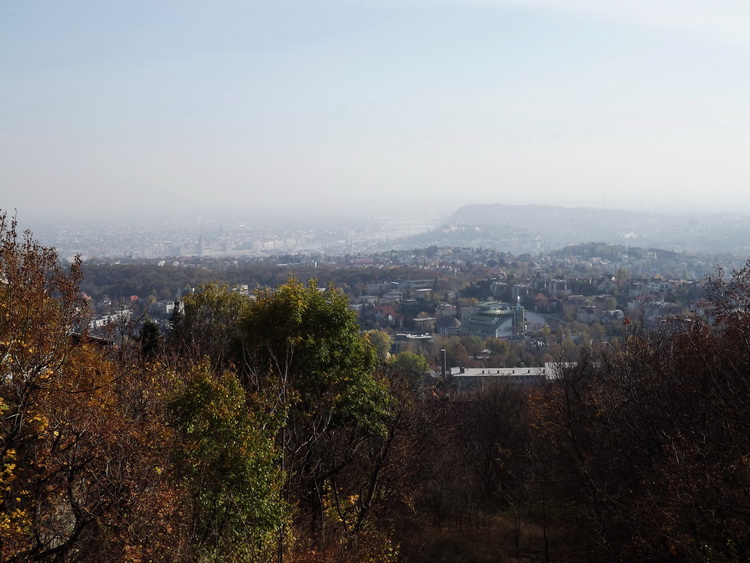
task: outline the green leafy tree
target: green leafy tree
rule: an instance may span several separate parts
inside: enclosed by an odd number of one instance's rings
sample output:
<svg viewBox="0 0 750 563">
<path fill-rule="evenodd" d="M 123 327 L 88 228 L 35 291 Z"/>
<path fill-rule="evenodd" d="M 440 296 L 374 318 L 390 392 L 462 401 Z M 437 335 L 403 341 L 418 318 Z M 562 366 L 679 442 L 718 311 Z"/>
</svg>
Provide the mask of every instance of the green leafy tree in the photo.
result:
<svg viewBox="0 0 750 563">
<path fill-rule="evenodd" d="M 269 384 L 279 386 L 288 404 L 292 404 L 306 414 L 304 418 L 324 416 L 325 427 L 352 424 L 372 433 L 383 433 L 383 421 L 388 415 L 388 398 L 385 388 L 373 377 L 378 360 L 373 346 L 361 335 L 353 313 L 349 309 L 346 295 L 332 286 L 321 292 L 313 280 L 306 286 L 293 279 L 273 291 L 260 292 L 249 305 L 242 326 L 243 353 L 253 383 L 259 389 Z"/>
<path fill-rule="evenodd" d="M 540 330 L 540 334 L 544 340 L 545 343 L 550 343 L 550 337 L 552 333 L 550 326 L 546 323 L 544 323 Z"/>
<path fill-rule="evenodd" d="M 386 361 L 390 356 L 390 352 L 393 342 L 392 336 L 387 332 L 379 330 L 370 330 L 365 332 L 365 336 L 370 343 L 374 346 L 377 356 L 380 361 Z"/>
<path fill-rule="evenodd" d="M 429 370 L 429 365 L 425 357 L 414 352 L 407 350 L 394 355 L 388 363 L 390 367 L 401 372 L 414 376 L 422 375 Z"/>
<path fill-rule="evenodd" d="M 237 361 L 239 356 L 235 347 L 240 338 L 240 326 L 242 317 L 250 303 L 248 298 L 230 290 L 226 285 L 209 284 L 200 287 L 197 291 L 186 295 L 183 301 L 184 311 L 176 314 L 174 320 L 174 329 L 172 338 L 184 355 L 186 353 L 200 359 L 208 357 L 214 366 L 227 367 L 233 361 Z"/>
<path fill-rule="evenodd" d="M 461 337 L 461 343 L 465 349 L 468 356 L 474 358 L 484 350 L 485 344 L 479 336 L 470 335 L 468 336 Z"/>
<path fill-rule="evenodd" d="M 192 371 L 169 405 L 177 438 L 173 457 L 175 477 L 187 492 L 191 509 L 191 542 L 202 556 L 211 560 L 251 561 L 268 559 L 275 546 L 276 533 L 285 521 L 287 511 L 280 497 L 283 475 L 277 463 L 279 456 L 274 440 L 281 418 L 267 415 L 246 400 L 246 395 L 236 376 L 230 372 L 215 376 L 207 365 L 199 365 Z"/>
<path fill-rule="evenodd" d="M 158 324 L 150 319 L 146 319 L 143 324 L 138 338 L 140 342 L 141 354 L 145 359 L 152 360 L 156 358 L 163 345 L 162 338 Z"/>
<path fill-rule="evenodd" d="M 284 469 L 287 473 L 287 498 L 302 509 L 298 515 L 309 527 L 311 536 L 318 541 L 323 537 L 325 506 L 334 480 L 340 493 L 345 494 L 342 471 L 353 463 L 358 446 L 369 438 L 386 435 L 392 400 L 384 384 L 374 375 L 378 363 L 375 349 L 360 333 L 353 313 L 349 310 L 346 295 L 331 286 L 321 291 L 314 280 L 305 285 L 293 279 L 273 291 L 260 292 L 249 306 L 242 324 L 243 365 L 250 388 L 276 397 L 275 409 L 287 414 L 278 439 L 284 450 Z"/>
<path fill-rule="evenodd" d="M 486 344 L 491 354 L 498 356 L 505 356 L 510 353 L 511 347 L 508 341 L 506 340 L 494 337 L 487 338 Z"/>
</svg>

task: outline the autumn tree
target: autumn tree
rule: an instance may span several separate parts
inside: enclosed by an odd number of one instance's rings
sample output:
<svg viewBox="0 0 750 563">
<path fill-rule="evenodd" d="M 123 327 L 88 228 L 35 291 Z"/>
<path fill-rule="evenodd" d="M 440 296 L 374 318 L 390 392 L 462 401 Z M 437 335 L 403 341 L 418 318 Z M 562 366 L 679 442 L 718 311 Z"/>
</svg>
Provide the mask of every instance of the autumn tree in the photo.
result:
<svg viewBox="0 0 750 563">
<path fill-rule="evenodd" d="M 172 487 L 154 471 L 167 462 L 162 450 L 154 445 L 168 441 L 169 435 L 161 425 L 160 409 L 123 398 L 145 395 L 142 391 L 131 395 L 129 371 L 107 357 L 106 345 L 89 341 L 85 333 L 87 307 L 78 296 L 78 283 L 81 278 L 80 262 L 76 259 L 68 271 L 60 265 L 55 251 L 37 244 L 28 232 L 18 235 L 15 222 L 0 214 L 0 374 L 0 462 L 2 466 L 0 500 L 0 557 L 5 561 L 50 560 L 100 560 L 138 558 L 163 559 L 163 546 L 176 547 L 178 541 L 169 533 L 179 527 L 172 506 Z M 133 384 L 151 383 L 146 374 Z"/>
<path fill-rule="evenodd" d="M 580 557 L 587 560 L 665 560 L 675 556 L 685 560 L 746 561 L 750 556 L 750 495 L 750 478 L 745 457 L 750 449 L 748 421 L 750 417 L 750 355 L 747 344 L 750 333 L 750 266 L 728 276 L 718 275 L 712 280 L 708 294 L 715 304 L 707 317 L 669 319 L 657 332 L 630 333 L 623 348 L 584 354 L 544 391 L 535 404 L 535 424 L 541 473 L 553 486 L 557 507 L 570 513 L 569 521 L 579 524 L 567 537 L 577 537 Z"/>
<path fill-rule="evenodd" d="M 42 412 L 40 390 L 59 374 L 72 346 L 69 335 L 82 320 L 78 311 L 83 308 L 76 295 L 77 283 L 80 279 L 80 263 L 76 262 L 69 273 L 61 267 L 53 250 L 41 246 L 32 239 L 30 233 L 18 234 L 16 221 L 2 214 L 0 220 L 0 365 L 3 375 L 0 385 L 0 453 L 3 467 L 2 519 L 0 531 L 3 559 L 43 553 L 65 546 L 74 539 L 71 534 L 52 540 L 32 536 L 38 504 L 29 487 L 40 478 L 38 470 L 26 462 L 36 457 L 42 447 L 38 435 L 49 427 L 49 422 Z"/>
</svg>

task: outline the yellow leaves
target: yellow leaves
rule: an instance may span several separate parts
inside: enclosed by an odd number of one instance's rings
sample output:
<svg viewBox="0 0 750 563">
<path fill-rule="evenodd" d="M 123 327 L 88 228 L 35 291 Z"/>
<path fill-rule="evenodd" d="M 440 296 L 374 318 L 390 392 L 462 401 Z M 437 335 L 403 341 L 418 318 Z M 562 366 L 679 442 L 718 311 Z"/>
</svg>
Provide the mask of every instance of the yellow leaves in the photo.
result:
<svg viewBox="0 0 750 563">
<path fill-rule="evenodd" d="M 49 419 L 45 416 L 40 413 L 35 413 L 34 415 L 27 418 L 27 423 L 33 425 L 35 431 L 41 434 L 48 428 L 49 424 Z"/>
<path fill-rule="evenodd" d="M 9 484 L 15 479 L 14 471 L 17 466 L 15 462 L 16 460 L 16 450 L 11 448 L 6 451 L 3 461 L 2 470 L 0 474 L 0 483 Z"/>
<path fill-rule="evenodd" d="M 30 524 L 30 518 L 28 512 L 20 508 L 15 508 L 9 512 L 7 511 L 0 512 L 0 537 L 6 537 L 9 535 L 20 535 L 25 534 Z"/>
<path fill-rule="evenodd" d="M 14 536 L 19 536 L 25 534 L 30 524 L 30 518 L 28 512 L 19 506 L 14 507 L 8 505 L 8 501 L 0 498 L 0 544 L 7 538 Z M 17 454 L 15 449 L 11 448 L 5 451 L 2 467 L 4 467 L 0 473 L 0 488 L 9 494 L 12 489 L 12 484 L 17 478 L 16 472 L 17 466 L 15 462 Z M 19 505 L 29 496 L 29 492 L 24 490 L 17 493 L 9 499 L 11 503 L 14 502 Z"/>
</svg>

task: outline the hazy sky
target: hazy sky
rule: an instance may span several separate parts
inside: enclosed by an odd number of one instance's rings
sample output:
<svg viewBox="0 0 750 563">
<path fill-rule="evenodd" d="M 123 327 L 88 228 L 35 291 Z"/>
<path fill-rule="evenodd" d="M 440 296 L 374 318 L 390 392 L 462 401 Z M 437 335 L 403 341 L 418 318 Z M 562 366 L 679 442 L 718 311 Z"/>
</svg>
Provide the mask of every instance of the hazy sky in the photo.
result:
<svg viewBox="0 0 750 563">
<path fill-rule="evenodd" d="M 17 209 L 20 217 L 144 214 L 148 209 L 179 210 L 373 202 L 542 203 L 664 210 L 665 206 L 750 209 L 750 3 L 745 0 L 426 0 L 120 1 L 65 1 L 5 0 L 0 3 L 0 209 Z"/>
</svg>

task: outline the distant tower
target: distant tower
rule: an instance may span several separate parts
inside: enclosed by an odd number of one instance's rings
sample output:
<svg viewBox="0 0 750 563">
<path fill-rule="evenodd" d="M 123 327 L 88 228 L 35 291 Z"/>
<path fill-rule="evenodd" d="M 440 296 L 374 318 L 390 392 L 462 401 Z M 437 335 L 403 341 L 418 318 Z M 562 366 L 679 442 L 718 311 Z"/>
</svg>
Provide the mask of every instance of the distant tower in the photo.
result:
<svg viewBox="0 0 750 563">
<path fill-rule="evenodd" d="M 521 304 L 520 296 L 518 296 L 516 305 L 513 311 L 513 321 L 512 332 L 514 338 L 520 338 L 525 336 L 525 312 L 523 307 Z"/>
</svg>

